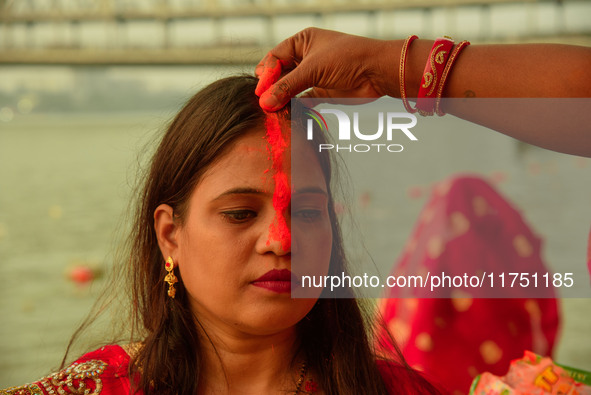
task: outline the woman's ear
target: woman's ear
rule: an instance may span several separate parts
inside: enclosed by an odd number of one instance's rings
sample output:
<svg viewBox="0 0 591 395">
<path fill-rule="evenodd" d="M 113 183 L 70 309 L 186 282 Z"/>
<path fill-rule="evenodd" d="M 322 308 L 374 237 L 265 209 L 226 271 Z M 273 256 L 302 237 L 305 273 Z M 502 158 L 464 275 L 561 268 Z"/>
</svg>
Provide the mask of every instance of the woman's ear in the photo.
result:
<svg viewBox="0 0 591 395">
<path fill-rule="evenodd" d="M 161 204 L 156 209 L 154 212 L 154 226 L 159 246 L 165 260 L 169 256 L 175 256 L 178 245 L 177 237 L 180 229 L 178 223 L 175 223 L 173 209 L 169 205 Z"/>
</svg>

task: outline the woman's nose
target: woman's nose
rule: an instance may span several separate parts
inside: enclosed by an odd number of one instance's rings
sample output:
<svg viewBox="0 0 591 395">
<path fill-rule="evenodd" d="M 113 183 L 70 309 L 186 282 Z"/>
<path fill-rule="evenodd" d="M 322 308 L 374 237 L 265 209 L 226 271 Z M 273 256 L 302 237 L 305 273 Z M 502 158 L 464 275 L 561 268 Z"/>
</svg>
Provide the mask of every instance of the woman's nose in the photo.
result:
<svg viewBox="0 0 591 395">
<path fill-rule="evenodd" d="M 271 252 L 278 256 L 290 254 L 292 249 L 292 238 L 290 226 L 290 213 L 278 213 L 276 212 L 272 219 L 268 224 L 264 224 L 265 228 L 261 233 L 256 245 L 257 252 L 263 254 L 269 252 Z"/>
</svg>

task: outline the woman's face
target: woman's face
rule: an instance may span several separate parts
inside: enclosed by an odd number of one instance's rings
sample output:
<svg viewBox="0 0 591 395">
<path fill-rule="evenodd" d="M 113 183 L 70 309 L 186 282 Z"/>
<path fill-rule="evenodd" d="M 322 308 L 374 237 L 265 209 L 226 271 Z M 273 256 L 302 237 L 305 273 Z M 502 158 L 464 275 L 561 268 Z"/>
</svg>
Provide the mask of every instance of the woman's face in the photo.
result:
<svg viewBox="0 0 591 395">
<path fill-rule="evenodd" d="M 300 176 L 290 181 L 292 190 L 291 212 L 283 213 L 292 231 L 292 245 L 283 243 L 271 234 L 272 225 L 278 218 L 273 205 L 274 182 L 272 164 L 263 128 L 249 132 L 237 140 L 229 151 L 208 169 L 192 192 L 186 216 L 177 233 L 177 250 L 174 254 L 194 313 L 205 327 L 223 328 L 250 334 L 272 334 L 292 327 L 310 311 L 316 299 L 291 299 L 291 284 L 292 256 L 326 274 L 330 258 L 332 235 L 327 207 L 328 199 L 326 183 L 320 166 L 311 148 L 302 138 L 293 142 L 292 153 Z M 288 154 L 283 160 L 283 169 L 290 175 L 291 162 Z"/>
</svg>

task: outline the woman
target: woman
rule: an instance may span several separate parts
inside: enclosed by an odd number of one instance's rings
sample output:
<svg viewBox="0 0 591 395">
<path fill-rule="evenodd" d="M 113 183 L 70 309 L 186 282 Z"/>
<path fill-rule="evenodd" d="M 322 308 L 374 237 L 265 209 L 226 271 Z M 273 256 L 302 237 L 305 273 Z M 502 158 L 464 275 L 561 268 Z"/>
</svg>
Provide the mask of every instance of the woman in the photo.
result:
<svg viewBox="0 0 591 395">
<path fill-rule="evenodd" d="M 400 354 L 378 358 L 372 347 L 367 318 L 355 299 L 291 299 L 290 290 L 299 280 L 291 272 L 292 254 L 327 272 L 345 272 L 345 260 L 330 187 L 331 169 L 329 158 L 317 155 L 304 138 L 295 136 L 290 148 L 288 113 L 266 114 L 259 106 L 255 90 L 257 78 L 243 76 L 218 80 L 195 95 L 173 120 L 154 155 L 143 191 L 139 194 L 128 256 L 122 261 L 128 274 L 126 285 L 131 297 L 131 343 L 125 346 L 108 345 L 86 355 L 62 371 L 27 386 L 0 391 L 7 394 L 48 393 L 83 389 L 104 394 L 142 393 L 147 394 L 348 394 L 439 393 L 433 386 L 406 365 Z M 306 172 L 306 178 L 289 180 L 290 152 Z"/>
</svg>

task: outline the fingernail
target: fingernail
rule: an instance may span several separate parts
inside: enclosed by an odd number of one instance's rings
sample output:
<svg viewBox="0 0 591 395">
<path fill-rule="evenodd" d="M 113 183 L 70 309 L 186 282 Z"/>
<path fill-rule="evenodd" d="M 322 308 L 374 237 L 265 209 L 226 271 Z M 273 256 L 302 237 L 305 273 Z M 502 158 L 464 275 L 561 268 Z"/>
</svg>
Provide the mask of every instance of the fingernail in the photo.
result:
<svg viewBox="0 0 591 395">
<path fill-rule="evenodd" d="M 280 103 L 276 97 L 269 92 L 267 90 L 260 98 L 260 105 L 263 110 L 270 111 L 274 111 L 279 109 L 280 107 Z"/>
</svg>

